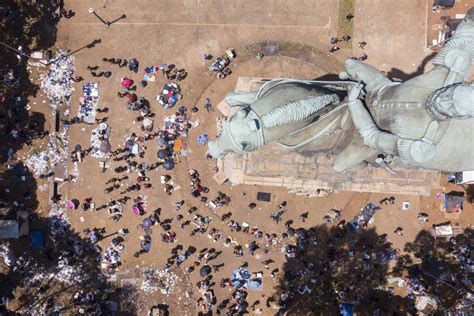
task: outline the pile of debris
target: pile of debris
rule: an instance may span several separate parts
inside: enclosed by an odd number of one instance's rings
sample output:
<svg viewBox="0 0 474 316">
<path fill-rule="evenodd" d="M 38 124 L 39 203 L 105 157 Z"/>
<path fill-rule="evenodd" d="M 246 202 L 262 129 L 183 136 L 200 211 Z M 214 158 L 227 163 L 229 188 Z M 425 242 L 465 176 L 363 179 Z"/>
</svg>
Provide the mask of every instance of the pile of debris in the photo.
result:
<svg viewBox="0 0 474 316">
<path fill-rule="evenodd" d="M 54 273 L 49 274 L 47 279 L 51 279 L 52 277 L 56 280 L 68 285 L 76 284 L 81 282 L 86 276 L 90 274 L 86 267 L 83 267 L 80 260 L 74 261 L 77 264 L 71 265 L 66 258 L 59 258 L 57 265 L 57 272 L 53 274 Z"/>
<path fill-rule="evenodd" d="M 49 223 L 50 227 L 51 239 L 55 242 L 60 238 L 65 235 L 70 228 L 68 217 L 64 208 L 57 207 L 53 207 L 49 214 Z"/>
<path fill-rule="evenodd" d="M 0 244 L 0 257 L 2 257 L 4 262 L 6 266 L 11 267 L 14 261 L 10 250 L 8 246 L 5 244 Z"/>
<path fill-rule="evenodd" d="M 68 152 L 69 140 L 67 136 L 66 131 L 60 133 L 52 133 L 49 138 L 48 149 L 48 154 L 50 159 L 50 163 L 53 168 L 58 165 L 62 161 L 64 164 L 66 161 L 68 156 Z"/>
<path fill-rule="evenodd" d="M 72 94 L 74 90 L 73 83 L 74 69 L 74 57 L 65 52 L 60 51 L 56 58 L 51 62 L 50 69 L 47 75 L 42 78 L 41 88 L 47 96 L 51 107 L 55 110 L 59 108 L 63 102 L 69 103 Z"/>
<path fill-rule="evenodd" d="M 47 175 L 51 170 L 50 158 L 47 151 L 39 151 L 32 149 L 24 161 L 29 170 L 36 176 Z"/>
<path fill-rule="evenodd" d="M 39 151 L 38 149 L 33 149 L 29 152 L 24 160 L 26 165 L 31 172 L 36 176 L 46 175 L 50 173 L 60 162 L 65 160 L 67 157 L 68 140 L 65 133 L 55 133 L 50 135 L 48 146 L 46 150 Z"/>
<path fill-rule="evenodd" d="M 143 279 L 141 285 L 141 289 L 147 294 L 156 292 L 158 289 L 163 294 L 167 295 L 173 293 L 176 285 L 180 280 L 179 280 L 178 276 L 168 269 L 157 269 L 149 268 L 144 271 Z"/>
</svg>

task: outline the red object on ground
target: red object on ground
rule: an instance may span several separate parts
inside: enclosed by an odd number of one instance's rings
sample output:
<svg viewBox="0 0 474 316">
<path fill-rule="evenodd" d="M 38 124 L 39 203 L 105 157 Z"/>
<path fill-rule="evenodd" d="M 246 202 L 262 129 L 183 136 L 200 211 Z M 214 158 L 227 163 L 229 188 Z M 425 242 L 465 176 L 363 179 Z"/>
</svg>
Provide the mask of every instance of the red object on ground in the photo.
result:
<svg viewBox="0 0 474 316">
<path fill-rule="evenodd" d="M 126 78 L 124 78 L 121 83 L 122 87 L 128 88 L 132 86 L 133 84 L 133 80 Z"/>
</svg>

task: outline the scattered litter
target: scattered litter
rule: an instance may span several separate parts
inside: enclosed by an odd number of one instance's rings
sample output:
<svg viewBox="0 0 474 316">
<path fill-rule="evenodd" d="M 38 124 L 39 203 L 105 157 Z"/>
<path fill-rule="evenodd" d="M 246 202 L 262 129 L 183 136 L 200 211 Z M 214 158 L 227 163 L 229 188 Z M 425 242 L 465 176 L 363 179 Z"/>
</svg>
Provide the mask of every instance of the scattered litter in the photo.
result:
<svg viewBox="0 0 474 316">
<path fill-rule="evenodd" d="M 52 208 L 49 214 L 50 236 L 55 244 L 59 239 L 63 237 L 70 228 L 68 217 L 64 208 Z"/>
<path fill-rule="evenodd" d="M 53 110 L 59 109 L 63 103 L 69 103 L 74 89 L 73 85 L 74 67 L 74 57 L 64 52 L 60 51 L 56 58 L 51 62 L 48 74 L 42 78 L 41 88 L 46 95 Z"/>
<path fill-rule="evenodd" d="M 64 133 L 51 133 L 49 137 L 48 148 L 45 150 L 41 150 L 38 148 L 34 148 L 29 152 L 24 160 L 25 164 L 32 173 L 36 176 L 45 175 L 51 172 L 59 163 L 64 162 L 68 154 L 67 150 L 68 146 L 68 141 L 67 136 L 64 131 Z"/>
<path fill-rule="evenodd" d="M 141 286 L 141 288 L 144 292 L 148 294 L 156 292 L 158 289 L 163 294 L 167 295 L 173 293 L 175 288 L 176 284 L 180 282 L 178 276 L 168 269 L 156 269 L 150 268 L 145 270 Z"/>
<path fill-rule="evenodd" d="M 35 176 L 39 176 L 42 175 L 47 174 L 51 171 L 50 159 L 47 151 L 41 151 L 39 152 L 35 150 L 30 151 L 30 152 L 25 160 L 26 165 Z"/>
<path fill-rule="evenodd" d="M 11 267 L 14 260 L 13 259 L 12 254 L 10 250 L 6 244 L 0 244 L 0 257 L 2 257 L 4 262 L 6 266 Z"/>
</svg>

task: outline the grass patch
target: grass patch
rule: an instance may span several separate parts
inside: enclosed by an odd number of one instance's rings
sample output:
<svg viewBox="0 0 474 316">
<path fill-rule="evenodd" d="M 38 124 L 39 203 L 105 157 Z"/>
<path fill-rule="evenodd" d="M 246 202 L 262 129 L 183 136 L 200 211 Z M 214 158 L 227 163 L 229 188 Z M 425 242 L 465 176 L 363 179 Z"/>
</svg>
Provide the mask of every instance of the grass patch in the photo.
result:
<svg viewBox="0 0 474 316">
<path fill-rule="evenodd" d="M 353 19 L 349 20 L 345 17 L 350 13 L 354 15 L 354 4 L 356 0 L 339 0 L 338 13 L 337 36 L 340 40 L 344 34 L 349 34 L 352 38 L 353 34 Z M 348 42 L 340 42 L 340 46 L 347 48 L 352 48 L 352 40 Z"/>
</svg>

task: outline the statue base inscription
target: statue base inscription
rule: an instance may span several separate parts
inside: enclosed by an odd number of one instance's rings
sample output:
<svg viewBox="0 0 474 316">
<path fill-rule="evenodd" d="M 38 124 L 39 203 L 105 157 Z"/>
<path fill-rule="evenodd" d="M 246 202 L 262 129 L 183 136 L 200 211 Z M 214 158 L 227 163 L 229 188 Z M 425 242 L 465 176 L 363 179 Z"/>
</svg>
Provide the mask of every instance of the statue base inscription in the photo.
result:
<svg viewBox="0 0 474 316">
<path fill-rule="evenodd" d="M 312 156 L 307 156 L 288 150 L 273 143 L 253 152 L 244 154 L 228 154 L 222 159 L 218 159 L 219 172 L 214 176 L 215 180 L 221 183 L 228 179 L 233 184 L 263 185 L 285 187 L 290 191 L 299 195 L 318 196 L 324 195 L 330 192 L 349 191 L 393 194 L 430 195 L 431 191 L 440 187 L 440 172 L 415 168 L 395 169 L 396 173 L 392 174 L 381 168 L 369 167 L 357 172 L 349 172 L 339 173 L 332 168 L 333 158 L 329 158 L 324 155 Z M 247 77 L 239 77 L 236 85 L 235 92 L 244 92 L 255 91 L 269 79 Z M 234 110 L 223 101 L 217 107 L 225 116 L 231 116 Z"/>
</svg>

